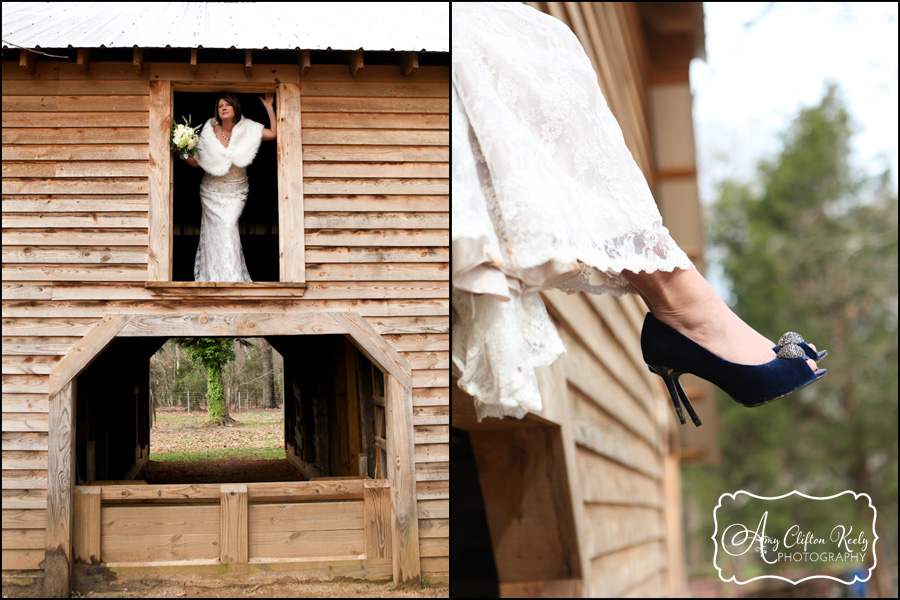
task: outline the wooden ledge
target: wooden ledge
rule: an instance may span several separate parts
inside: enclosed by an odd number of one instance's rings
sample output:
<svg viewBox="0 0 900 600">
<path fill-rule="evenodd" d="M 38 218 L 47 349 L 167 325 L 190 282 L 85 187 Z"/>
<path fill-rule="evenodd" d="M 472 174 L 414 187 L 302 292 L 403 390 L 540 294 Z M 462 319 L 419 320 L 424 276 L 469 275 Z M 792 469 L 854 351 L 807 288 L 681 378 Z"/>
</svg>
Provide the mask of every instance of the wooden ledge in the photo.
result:
<svg viewBox="0 0 900 600">
<path fill-rule="evenodd" d="M 297 288 L 306 289 L 307 283 L 291 282 L 151 282 L 149 281 L 144 283 L 147 288 L 252 288 L 263 288 L 267 287 L 280 288 Z"/>
<path fill-rule="evenodd" d="M 145 288 L 159 294 L 188 295 L 202 295 L 221 290 L 233 290 L 238 291 L 239 295 L 246 296 L 248 292 L 264 294 L 267 290 L 278 290 L 277 295 L 286 295 L 296 297 L 303 296 L 307 288 L 307 284 L 298 282 L 161 282 L 149 282 L 145 282 Z"/>
</svg>

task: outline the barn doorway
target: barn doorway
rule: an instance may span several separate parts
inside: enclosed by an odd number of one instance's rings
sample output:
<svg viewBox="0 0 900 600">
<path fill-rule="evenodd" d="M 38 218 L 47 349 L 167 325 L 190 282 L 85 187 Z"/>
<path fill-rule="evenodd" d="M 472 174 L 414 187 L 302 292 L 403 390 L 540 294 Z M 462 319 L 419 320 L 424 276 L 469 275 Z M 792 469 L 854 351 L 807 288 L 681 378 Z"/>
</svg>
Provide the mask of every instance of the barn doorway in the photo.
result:
<svg viewBox="0 0 900 600">
<path fill-rule="evenodd" d="M 239 224 L 241 243 L 250 276 L 254 282 L 276 282 L 280 281 L 279 266 L 278 189 L 277 150 L 275 142 L 263 142 L 252 164 L 247 168 L 250 190 Z M 194 281 L 194 262 L 199 241 L 202 212 L 199 193 L 199 185 L 204 173 L 201 168 L 194 168 L 177 158 L 174 162 L 173 213 L 173 281 Z M 173 116 L 178 125 L 189 116 L 192 126 L 202 125 L 215 115 L 216 92 L 186 92 L 176 91 L 174 95 Z M 268 115 L 260 100 L 261 93 L 236 93 L 244 116 L 269 127 Z"/>
<path fill-rule="evenodd" d="M 241 422 L 236 399 L 241 390 L 235 390 L 227 366 L 222 378 L 225 398 L 232 406 L 229 410 L 240 423 L 228 428 L 221 428 L 215 448 L 192 448 L 195 456 L 177 460 L 181 468 L 166 469 L 157 461 L 151 461 L 151 424 L 157 399 L 161 394 L 157 370 L 152 381 L 150 359 L 167 359 L 160 351 L 168 338 L 117 337 L 76 379 L 76 473 L 79 486 L 101 481 L 145 480 L 162 484 L 225 483 L 272 481 L 271 473 L 291 471 L 287 465 L 267 464 L 267 460 L 243 462 L 242 466 L 259 469 L 260 475 L 249 472 L 233 473 L 228 470 L 229 450 L 238 449 L 244 438 L 255 435 L 251 425 Z M 385 454 L 377 452 L 376 440 L 384 441 L 384 388 L 382 371 L 342 335 L 315 336 L 287 336 L 270 338 L 284 365 L 284 395 L 280 457 L 271 459 L 294 467 L 286 480 L 301 481 L 325 477 L 385 478 Z M 204 422 L 205 396 L 195 391 L 192 410 Z M 174 385 L 170 393 L 189 402 L 189 396 Z M 244 402 L 253 396 L 245 386 Z M 209 440 L 210 436 L 199 433 L 194 437 Z M 229 439 L 236 448 L 227 448 Z M 213 449 L 211 457 L 203 451 Z"/>
<path fill-rule="evenodd" d="M 412 431 L 412 373 L 410 365 L 359 314 L 347 312 L 286 312 L 274 313 L 166 315 L 108 315 L 50 373 L 51 430 L 59 437 L 47 453 L 51 481 L 62 484 L 48 486 L 48 510 L 59 510 L 59 517 L 48 523 L 48 538 L 61 540 L 59 550 L 49 558 L 55 577 L 67 578 L 75 562 L 130 567 L 158 564 L 206 564 L 291 563 L 287 568 L 314 576 L 392 579 L 396 583 L 418 581 L 420 570 Z M 250 333 L 267 338 L 286 359 L 286 388 L 294 396 L 286 401 L 286 444 L 300 467 L 310 469 L 310 481 L 155 485 L 120 479 L 96 486 L 75 486 L 78 468 L 79 400 L 120 413 L 105 422 L 112 448 L 104 457 L 108 475 L 137 473 L 146 426 L 141 424 L 149 358 L 168 337 L 239 337 Z M 383 429 L 374 428 L 376 478 L 349 474 L 362 463 L 344 453 L 344 446 L 329 435 L 327 444 L 314 428 L 321 403 L 314 403 L 311 427 L 301 397 L 341 394 L 341 379 L 359 378 L 359 368 L 329 367 L 327 344 L 334 354 L 349 347 L 365 356 L 381 385 L 372 385 L 373 399 L 383 389 Z M 309 383 L 342 372 L 332 386 Z M 345 383 L 343 405 L 348 407 L 347 390 L 359 388 Z M 100 392 L 90 387 L 106 384 Z"/>
</svg>

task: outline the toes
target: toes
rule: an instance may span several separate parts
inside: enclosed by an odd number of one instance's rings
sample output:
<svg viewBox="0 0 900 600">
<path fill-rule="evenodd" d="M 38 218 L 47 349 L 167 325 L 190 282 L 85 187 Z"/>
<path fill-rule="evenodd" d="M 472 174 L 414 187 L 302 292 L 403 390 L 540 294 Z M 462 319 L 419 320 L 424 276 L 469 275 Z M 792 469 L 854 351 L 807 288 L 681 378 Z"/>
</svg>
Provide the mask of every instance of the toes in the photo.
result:
<svg viewBox="0 0 900 600">
<path fill-rule="evenodd" d="M 814 372 L 818 370 L 817 364 L 815 360 L 807 358 L 807 363 Z M 808 345 L 814 350 L 812 351 L 818 352 L 816 347 L 813 343 L 808 343 Z"/>
</svg>

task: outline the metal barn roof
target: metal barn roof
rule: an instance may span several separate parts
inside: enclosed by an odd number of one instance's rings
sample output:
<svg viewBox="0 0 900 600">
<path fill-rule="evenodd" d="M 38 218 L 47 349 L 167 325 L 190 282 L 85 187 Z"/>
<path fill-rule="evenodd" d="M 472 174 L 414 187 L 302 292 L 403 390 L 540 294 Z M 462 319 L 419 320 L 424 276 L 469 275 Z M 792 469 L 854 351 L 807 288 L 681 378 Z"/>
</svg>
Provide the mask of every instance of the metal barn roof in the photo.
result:
<svg viewBox="0 0 900 600">
<path fill-rule="evenodd" d="M 4 49 L 12 45 L 30 48 L 164 47 L 177 48 L 300 49 L 430 51 L 449 52 L 449 2 L 280 2 L 276 3 L 132 2 L 2 2 L 2 41 Z"/>
</svg>

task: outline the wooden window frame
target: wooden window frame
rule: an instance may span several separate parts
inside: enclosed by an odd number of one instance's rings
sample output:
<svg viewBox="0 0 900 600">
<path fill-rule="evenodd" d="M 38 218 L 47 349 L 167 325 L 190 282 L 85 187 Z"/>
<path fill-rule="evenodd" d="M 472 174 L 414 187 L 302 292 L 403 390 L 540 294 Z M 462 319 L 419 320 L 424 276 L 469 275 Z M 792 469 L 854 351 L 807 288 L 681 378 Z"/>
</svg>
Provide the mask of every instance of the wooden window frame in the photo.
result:
<svg viewBox="0 0 900 600">
<path fill-rule="evenodd" d="M 213 85 L 173 79 L 159 79 L 150 81 L 149 188 L 149 219 L 147 287 L 160 288 L 227 287 L 285 287 L 306 288 L 302 145 L 300 117 L 301 108 L 300 83 L 271 82 L 249 83 L 226 82 Z M 173 117 L 174 92 L 212 92 L 225 90 L 241 93 L 264 93 L 274 91 L 276 95 L 278 199 L 280 282 L 229 283 L 225 282 L 173 282 L 173 227 L 174 157 L 169 147 L 169 130 Z"/>
</svg>

